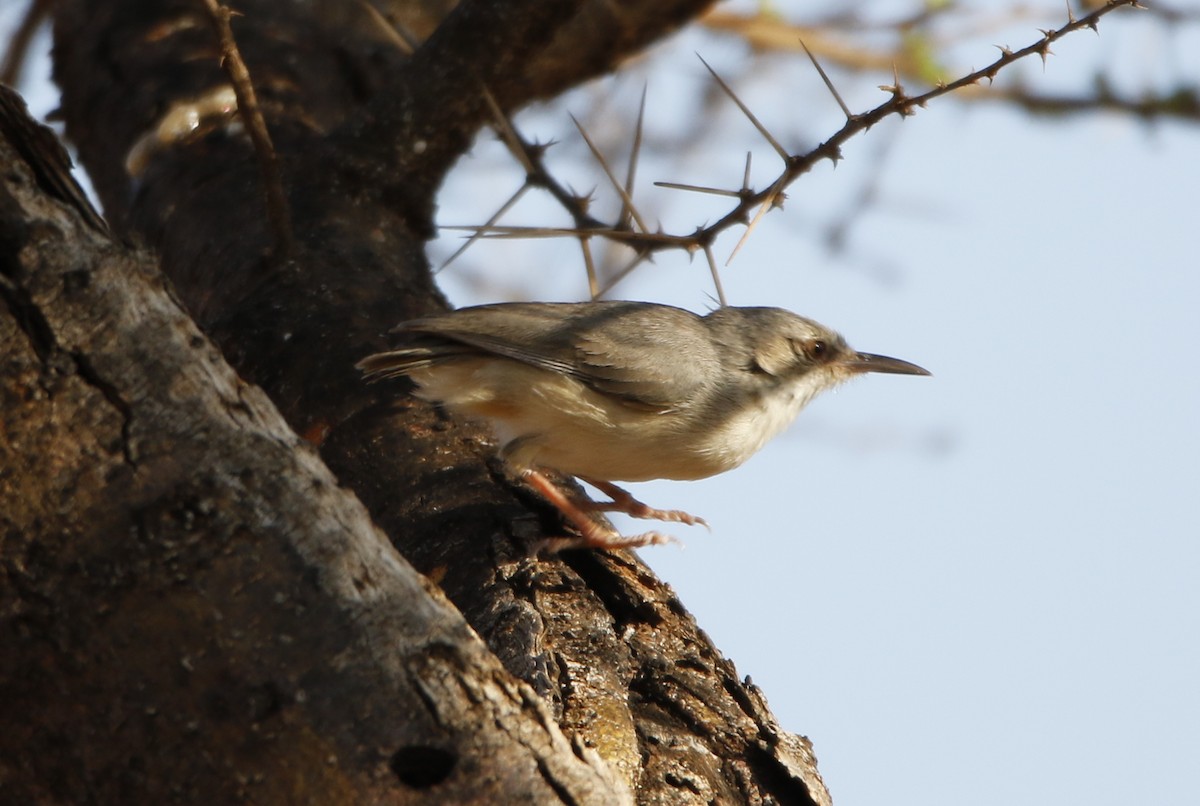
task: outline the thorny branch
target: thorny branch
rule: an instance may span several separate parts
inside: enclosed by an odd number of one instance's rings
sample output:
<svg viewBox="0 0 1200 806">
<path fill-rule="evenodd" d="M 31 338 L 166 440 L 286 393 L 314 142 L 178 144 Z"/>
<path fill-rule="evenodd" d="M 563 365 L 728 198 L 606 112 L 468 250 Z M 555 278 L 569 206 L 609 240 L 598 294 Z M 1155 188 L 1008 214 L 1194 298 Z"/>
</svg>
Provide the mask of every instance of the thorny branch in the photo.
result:
<svg viewBox="0 0 1200 806">
<path fill-rule="evenodd" d="M 1040 15 L 1030 8 L 1014 9 L 997 18 L 973 20 L 970 28 L 939 37 L 924 31 L 936 20 L 961 9 L 952 4 L 929 5 L 911 17 L 874 24 L 851 13 L 813 25 L 791 24 L 769 13 L 742 14 L 715 10 L 705 16 L 701 22 L 711 30 L 735 36 L 759 52 L 794 52 L 802 48 L 824 61 L 855 71 L 896 70 L 902 77 L 919 81 L 935 81 L 951 72 L 935 60 L 935 54 L 957 41 Z M 1035 93 L 1022 86 L 1002 88 L 988 87 L 962 93 L 961 97 L 976 102 L 1000 102 L 1037 114 L 1069 114 L 1092 111 L 1110 111 L 1150 120 L 1166 118 L 1200 121 L 1200 89 L 1184 84 L 1162 93 L 1150 91 L 1134 96 L 1120 94 L 1103 76 L 1097 76 L 1091 94 L 1076 96 L 1054 96 Z M 1176 9 L 1159 3 L 1140 9 L 1164 23 L 1177 26 L 1200 23 L 1200 10 Z M 897 43 L 891 47 L 855 43 L 850 37 L 880 30 L 893 31 Z"/>
<path fill-rule="evenodd" d="M 908 95 L 896 70 L 891 84 L 879 87 L 892 97 L 874 108 L 859 114 L 850 113 L 813 55 L 809 53 L 828 88 L 848 115 L 844 126 L 821 144 L 802 154 L 789 153 L 715 72 L 713 77 L 785 163 L 779 175 L 764 188 L 756 190 L 748 185 L 749 169 L 742 187 L 735 190 L 659 181 L 658 186 L 735 198 L 735 206 L 715 222 L 682 235 L 648 230 L 634 207 L 628 183 L 623 187 L 581 126 L 579 130 L 622 200 L 621 212 L 614 223 L 603 223 L 589 212 L 590 197 L 578 195 L 558 181 L 545 166 L 544 154 L 551 144 L 527 141 L 493 103 L 497 132 L 526 172 L 525 183 L 485 225 L 446 228 L 472 231 L 469 241 L 449 259 L 453 260 L 479 238 L 536 238 L 571 237 L 580 240 L 587 259 L 590 238 L 602 237 L 630 248 L 635 253 L 630 263 L 601 288 L 596 285 L 593 268 L 588 260 L 589 284 L 593 297 L 600 296 L 654 253 L 670 249 L 704 253 L 710 265 L 720 301 L 725 304 L 712 248 L 717 236 L 736 225 L 746 225 L 746 231 L 726 263 L 731 260 L 764 215 L 784 202 L 786 188 L 822 161 L 839 162 L 843 144 L 891 115 L 910 116 L 936 98 L 994 79 L 1004 68 L 1035 54 L 1045 61 L 1054 42 L 1081 29 L 1097 30 L 1099 18 L 1121 7 L 1140 7 L 1136 0 L 1112 0 L 1079 19 L 1068 11 L 1068 22 L 1055 30 L 1044 30 L 1040 39 L 1016 51 L 1001 46 L 1001 55 L 990 64 L 949 82 L 938 82 L 924 94 Z M 572 227 L 505 226 L 496 223 L 526 190 L 537 187 L 549 192 L 572 218 Z M 641 118 L 639 114 L 628 175 L 634 174 L 641 138 Z"/>
</svg>

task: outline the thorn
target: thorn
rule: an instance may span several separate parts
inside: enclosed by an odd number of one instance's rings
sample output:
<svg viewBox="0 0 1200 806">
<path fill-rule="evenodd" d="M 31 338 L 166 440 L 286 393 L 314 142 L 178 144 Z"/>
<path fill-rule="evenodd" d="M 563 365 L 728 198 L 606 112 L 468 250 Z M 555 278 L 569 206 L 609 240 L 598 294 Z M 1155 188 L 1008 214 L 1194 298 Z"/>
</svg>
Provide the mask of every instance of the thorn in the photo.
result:
<svg viewBox="0 0 1200 806">
<path fill-rule="evenodd" d="M 547 146 L 536 145 L 531 146 L 525 143 L 517 133 L 510 120 L 505 114 L 486 85 L 482 90 L 482 96 L 489 107 L 495 120 L 495 129 L 497 133 L 528 175 L 533 175 L 536 169 L 532 162 L 532 158 L 539 158 Z"/>
<path fill-rule="evenodd" d="M 477 225 L 467 226 L 446 225 L 440 229 L 454 231 L 483 232 L 482 237 L 492 239 L 520 239 L 570 237 L 577 238 L 583 233 L 596 237 L 601 237 L 627 245 L 634 249 L 646 252 L 660 248 L 681 248 L 690 240 L 686 237 L 660 233 L 646 233 L 615 229 L 602 225 L 579 227 L 500 226 L 482 227 Z"/>
<path fill-rule="evenodd" d="M 1007 46 L 995 45 L 1001 52 L 1004 57 L 1010 57 L 1013 55 L 1013 51 Z"/>
<path fill-rule="evenodd" d="M 590 298 L 594 300 L 598 299 L 600 293 L 597 278 L 595 266 L 590 244 L 590 238 L 585 234 L 581 234 L 579 240 L 584 260 Z"/>
<path fill-rule="evenodd" d="M 752 160 L 752 153 L 747 150 L 742 187 L 742 192 L 744 193 L 750 190 L 750 179 Z"/>
<path fill-rule="evenodd" d="M 549 238 L 564 237 L 579 237 L 581 232 L 585 231 L 577 227 L 500 226 L 499 225 L 487 226 L 472 225 L 474 226 L 444 226 L 440 229 L 455 231 L 467 231 L 480 233 L 480 237 L 491 239 Z M 590 233 L 607 237 L 619 238 L 619 232 L 597 228 L 586 231 Z"/>
<path fill-rule="evenodd" d="M 607 293 L 626 277 L 639 265 L 649 257 L 649 253 L 645 252 L 640 252 L 624 267 L 612 276 L 599 291 L 595 298 L 603 297 Z"/>
<path fill-rule="evenodd" d="M 774 149 L 785 162 L 790 158 L 790 154 L 770 133 L 765 127 L 733 91 L 729 86 L 703 58 L 697 54 L 698 57 L 719 85 Z"/>
<path fill-rule="evenodd" d="M 1068 18 L 1068 24 L 1072 25 L 1076 23 L 1076 19 L 1074 15 L 1073 10 L 1071 6 L 1070 0 L 1066 0 L 1066 7 Z"/>
<path fill-rule="evenodd" d="M 408 55 L 414 54 L 419 44 L 415 36 L 401 25 L 395 24 L 386 17 L 372 5 L 364 0 L 358 0 L 358 4 L 365 13 L 371 18 L 373 23 L 378 27 L 397 49 Z"/>
<path fill-rule="evenodd" d="M 625 192 L 627 196 L 632 197 L 635 182 L 636 170 L 643 138 L 643 128 L 648 86 L 644 83 L 639 107 L 639 111 L 635 127 L 635 135 L 627 168 L 625 184 Z M 630 226 L 630 220 L 631 211 L 623 206 L 618 225 L 626 228 Z"/>
<path fill-rule="evenodd" d="M 641 232 L 647 232 L 648 230 L 629 194 L 613 174 L 607 162 L 578 119 L 571 115 L 571 119 L 575 125 L 594 156 L 601 166 L 612 185 L 622 200 L 623 204 L 633 218 Z"/>
<path fill-rule="evenodd" d="M 914 114 L 910 105 L 904 103 L 909 100 L 900 82 L 896 65 L 893 62 L 893 85 L 879 85 L 879 89 L 883 91 L 888 92 L 892 95 L 892 102 L 894 103 L 899 114 L 904 117 Z"/>
<path fill-rule="evenodd" d="M 800 43 L 802 47 L 825 84 L 848 120 L 852 120 L 854 116 L 834 86 L 832 82 L 822 67 L 807 46 L 803 39 L 799 39 Z"/>
<path fill-rule="evenodd" d="M 531 186 L 526 182 L 492 215 L 486 223 L 473 234 L 435 270 L 434 274 L 439 273 L 465 252 L 471 246 L 482 237 L 485 230 L 493 228 L 497 222 L 524 194 Z"/>
<path fill-rule="evenodd" d="M 766 193 L 766 196 L 752 220 L 749 223 L 746 230 L 735 246 L 729 257 L 725 263 L 726 266 L 730 265 L 757 225 L 765 213 L 774 208 L 778 192 L 773 185 Z"/>
<path fill-rule="evenodd" d="M 705 244 L 703 248 L 710 270 L 719 303 L 723 307 L 727 307 L 727 302 L 720 276 L 720 273 L 710 244 Z"/>
<path fill-rule="evenodd" d="M 569 198 L 578 209 L 581 213 L 586 214 L 594 198 L 594 188 L 593 191 L 587 194 L 582 194 L 570 193 Z"/>
<path fill-rule="evenodd" d="M 743 191 L 732 191 L 724 189 L 663 181 L 655 181 L 654 185 L 660 187 L 679 190 L 739 198 L 743 195 Z"/>
<path fill-rule="evenodd" d="M 1049 46 L 1052 40 L 1048 37 L 1043 42 L 1041 47 L 1038 50 L 1043 66 L 1043 71 L 1046 71 L 1048 56 L 1054 55 Z"/>
</svg>

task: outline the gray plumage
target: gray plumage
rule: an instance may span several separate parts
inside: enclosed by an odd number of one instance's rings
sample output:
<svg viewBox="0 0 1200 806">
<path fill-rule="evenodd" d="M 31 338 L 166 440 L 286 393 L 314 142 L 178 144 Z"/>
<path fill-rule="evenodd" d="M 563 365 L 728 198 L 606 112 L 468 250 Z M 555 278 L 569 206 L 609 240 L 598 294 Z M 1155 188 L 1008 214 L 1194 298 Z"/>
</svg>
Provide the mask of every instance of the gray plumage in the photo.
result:
<svg viewBox="0 0 1200 806">
<path fill-rule="evenodd" d="M 519 467 L 548 467 L 567 474 L 603 481 L 700 478 L 736 467 L 785 427 L 815 394 L 861 372 L 929 374 L 909 362 L 853 351 L 839 334 L 817 323 L 778 308 L 723 307 L 703 317 L 679 308 L 642 302 L 607 301 L 582 303 L 506 303 L 467 308 L 403 323 L 393 331 L 400 338 L 396 349 L 366 357 L 358 365 L 370 379 L 408 375 L 418 384 L 418 396 L 441 403 L 453 412 L 488 421 L 502 441 L 502 454 Z"/>
</svg>

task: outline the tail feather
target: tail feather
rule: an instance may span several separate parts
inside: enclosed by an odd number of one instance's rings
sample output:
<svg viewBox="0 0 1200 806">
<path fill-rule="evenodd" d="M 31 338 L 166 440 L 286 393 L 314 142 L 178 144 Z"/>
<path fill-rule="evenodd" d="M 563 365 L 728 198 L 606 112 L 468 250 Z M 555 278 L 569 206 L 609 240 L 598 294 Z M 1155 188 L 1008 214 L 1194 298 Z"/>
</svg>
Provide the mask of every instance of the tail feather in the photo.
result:
<svg viewBox="0 0 1200 806">
<path fill-rule="evenodd" d="M 368 356 L 356 363 L 356 368 L 363 372 L 365 378 L 374 381 L 404 376 L 413 371 L 428 367 L 434 362 L 434 356 L 426 349 L 415 349 L 409 348 L 377 353 Z"/>
</svg>

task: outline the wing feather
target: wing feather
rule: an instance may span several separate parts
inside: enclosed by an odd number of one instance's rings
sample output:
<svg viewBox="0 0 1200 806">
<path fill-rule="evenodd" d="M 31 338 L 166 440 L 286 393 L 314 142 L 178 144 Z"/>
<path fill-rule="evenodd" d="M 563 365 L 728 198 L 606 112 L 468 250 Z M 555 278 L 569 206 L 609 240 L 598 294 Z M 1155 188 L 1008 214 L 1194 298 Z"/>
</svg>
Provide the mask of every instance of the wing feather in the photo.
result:
<svg viewBox="0 0 1200 806">
<path fill-rule="evenodd" d="M 637 407 L 665 411 L 686 407 L 716 376 L 718 356 L 702 318 L 682 309 L 648 303 L 611 301 L 588 303 L 506 303 L 466 308 L 441 315 L 405 322 L 395 329 L 403 341 L 397 350 L 366 358 L 359 366 L 379 376 L 403 374 L 410 370 L 469 355 L 492 354 L 572 377 L 598 391 Z"/>
</svg>

